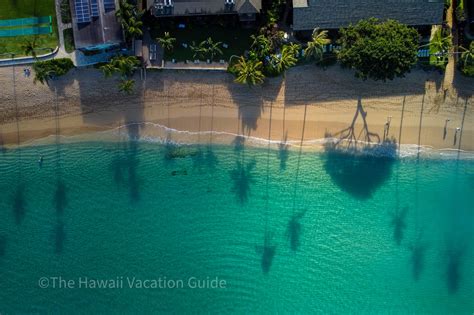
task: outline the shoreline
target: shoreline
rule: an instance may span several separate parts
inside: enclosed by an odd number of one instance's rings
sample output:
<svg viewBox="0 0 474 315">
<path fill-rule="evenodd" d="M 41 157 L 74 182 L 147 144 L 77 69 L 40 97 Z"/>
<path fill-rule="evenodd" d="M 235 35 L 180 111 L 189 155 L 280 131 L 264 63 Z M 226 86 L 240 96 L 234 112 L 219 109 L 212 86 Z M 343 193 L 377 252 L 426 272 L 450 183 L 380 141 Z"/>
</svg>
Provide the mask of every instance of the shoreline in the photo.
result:
<svg viewBox="0 0 474 315">
<path fill-rule="evenodd" d="M 474 91 L 472 79 L 459 77 L 454 86 L 444 90 L 441 83 L 444 77 L 436 73 L 415 70 L 405 78 L 387 82 L 361 81 L 354 78 L 352 72 L 334 66 L 326 70 L 313 66 L 302 66 L 291 69 L 284 78 L 269 79 L 262 87 L 250 87 L 235 84 L 231 75 L 223 73 L 178 71 L 174 72 L 150 72 L 145 82 L 136 77 L 136 92 L 129 96 L 117 92 L 117 79 L 104 79 L 101 73 L 94 69 L 77 69 L 47 86 L 32 83 L 32 78 L 23 78 L 21 68 L 0 68 L 0 88 L 3 92 L 0 96 L 0 145 L 7 147 L 38 140 L 52 135 L 77 136 L 112 130 L 121 126 L 128 126 L 127 133 L 130 138 L 160 138 L 151 125 L 162 126 L 185 133 L 213 132 L 217 134 L 241 135 L 251 139 L 269 139 L 273 142 L 291 143 L 298 147 L 300 143 L 321 142 L 327 138 L 336 138 L 354 143 L 372 142 L 381 143 L 385 140 L 391 140 L 404 146 L 468 152 L 474 151 L 473 102 L 471 97 Z M 462 133 L 454 131 L 462 125 Z M 388 119 L 390 123 L 388 130 L 386 124 Z"/>
<path fill-rule="evenodd" d="M 59 144 L 102 143 L 135 142 L 149 144 L 187 146 L 236 146 L 236 138 L 243 138 L 241 145 L 252 148 L 269 149 L 275 151 L 283 150 L 292 151 L 298 151 L 320 153 L 327 152 L 324 145 L 336 142 L 337 138 L 305 139 L 302 145 L 300 141 L 296 140 L 285 142 L 267 139 L 216 131 L 204 130 L 200 132 L 192 132 L 180 130 L 170 130 L 165 126 L 158 126 L 152 123 L 142 122 L 144 123 L 135 123 L 131 125 L 148 125 L 152 128 L 165 129 L 161 134 L 170 136 L 169 140 L 164 136 L 160 136 L 156 133 L 144 135 L 138 139 L 131 139 L 125 130 L 130 126 L 124 125 L 113 129 L 69 135 L 59 135 Z M 345 147 L 337 151 L 342 154 L 379 156 L 395 158 L 410 158 L 420 156 L 421 158 L 474 160 L 474 151 L 470 151 L 447 148 L 437 148 L 412 144 L 402 144 L 396 147 L 394 152 L 375 151 L 375 154 L 368 152 L 363 153 L 365 148 L 372 148 L 383 147 L 383 144 L 358 142 L 355 147 Z M 57 144 L 58 140 L 56 135 L 52 134 L 45 137 L 27 140 L 19 145 L 15 144 L 3 145 L 4 150 L 14 150 L 18 148 L 26 148 L 46 146 L 51 146 Z"/>
</svg>

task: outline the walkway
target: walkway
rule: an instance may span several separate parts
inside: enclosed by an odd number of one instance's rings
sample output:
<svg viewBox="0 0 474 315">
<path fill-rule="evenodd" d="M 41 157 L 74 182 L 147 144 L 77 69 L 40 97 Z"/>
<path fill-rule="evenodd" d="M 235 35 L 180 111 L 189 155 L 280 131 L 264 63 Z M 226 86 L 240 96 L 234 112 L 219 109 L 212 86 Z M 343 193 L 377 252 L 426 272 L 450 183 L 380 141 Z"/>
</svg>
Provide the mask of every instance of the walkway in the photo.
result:
<svg viewBox="0 0 474 315">
<path fill-rule="evenodd" d="M 164 65 L 163 69 L 180 70 L 205 70 L 222 71 L 226 71 L 228 67 L 228 63 L 224 62 L 225 63 L 216 63 L 218 62 L 210 63 L 202 62 L 202 61 L 198 63 L 191 62 L 187 63 L 181 62 L 174 63 L 166 61 Z"/>
</svg>

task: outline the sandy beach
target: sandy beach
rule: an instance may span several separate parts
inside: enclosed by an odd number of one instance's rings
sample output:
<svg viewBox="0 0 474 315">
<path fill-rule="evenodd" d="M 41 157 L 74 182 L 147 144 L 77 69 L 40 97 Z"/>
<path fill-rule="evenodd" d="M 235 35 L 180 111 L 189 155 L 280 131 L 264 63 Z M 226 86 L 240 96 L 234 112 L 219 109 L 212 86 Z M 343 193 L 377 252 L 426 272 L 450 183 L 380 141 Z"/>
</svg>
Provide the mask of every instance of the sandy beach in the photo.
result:
<svg viewBox="0 0 474 315">
<path fill-rule="evenodd" d="M 443 87 L 443 74 L 415 69 L 405 78 L 387 82 L 364 81 L 354 78 L 353 73 L 334 65 L 325 70 L 315 66 L 304 66 L 291 69 L 285 77 L 268 79 L 263 86 L 251 87 L 235 84 L 231 75 L 221 72 L 171 71 L 148 71 L 146 80 L 141 80 L 137 74 L 135 94 L 127 96 L 117 91 L 117 79 L 105 79 L 97 69 L 76 69 L 48 85 L 33 84 L 33 78 L 24 78 L 22 67 L 0 69 L 0 143 L 4 146 L 14 145 L 56 134 L 71 136 L 112 129 L 126 125 L 134 125 L 125 129 L 133 138 L 157 136 L 153 123 L 180 131 L 200 132 L 211 131 L 218 133 L 241 135 L 276 141 L 308 142 L 329 137 L 378 143 L 389 139 L 399 144 L 411 144 L 442 149 L 474 150 L 473 95 L 474 83 L 472 79 L 456 76 L 452 86 Z M 456 128 L 462 128 L 456 134 Z"/>
</svg>

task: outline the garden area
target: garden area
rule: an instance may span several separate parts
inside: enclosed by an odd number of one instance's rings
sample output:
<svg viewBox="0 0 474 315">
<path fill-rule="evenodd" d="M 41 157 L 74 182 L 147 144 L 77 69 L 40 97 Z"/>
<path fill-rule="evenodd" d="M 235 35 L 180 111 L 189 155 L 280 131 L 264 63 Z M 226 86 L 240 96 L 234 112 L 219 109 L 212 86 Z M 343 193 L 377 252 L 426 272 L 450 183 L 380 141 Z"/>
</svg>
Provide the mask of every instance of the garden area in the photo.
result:
<svg viewBox="0 0 474 315">
<path fill-rule="evenodd" d="M 166 50 L 165 55 L 165 60 L 170 61 L 173 59 L 178 62 L 187 60 L 192 61 L 198 59 L 203 61 L 209 59 L 216 61 L 223 60 L 228 61 L 231 56 L 236 55 L 241 55 L 250 48 L 251 42 L 250 36 L 255 33 L 255 29 L 242 28 L 239 23 L 234 21 L 223 23 L 208 23 L 204 20 L 198 21 L 194 21 L 190 19 L 184 19 L 181 21 L 170 21 L 166 23 L 159 23 L 155 22 L 150 25 L 150 34 L 152 39 L 165 38 L 167 32 L 170 38 L 174 38 L 172 48 Z M 209 49 L 210 45 L 215 47 L 213 54 Z M 209 43 L 209 37 L 212 41 Z"/>
<path fill-rule="evenodd" d="M 53 30 L 52 34 L 29 35 L 10 37 L 0 37 L 0 55 L 9 54 L 15 54 L 15 56 L 24 56 L 26 51 L 22 48 L 27 41 L 33 43 L 36 48 L 37 54 L 47 53 L 54 49 L 57 45 L 57 26 L 55 14 L 55 0 L 0 0 L 0 20 L 21 18 L 38 17 L 51 16 Z M 8 56 L 0 56 L 0 58 L 4 58 Z"/>
</svg>

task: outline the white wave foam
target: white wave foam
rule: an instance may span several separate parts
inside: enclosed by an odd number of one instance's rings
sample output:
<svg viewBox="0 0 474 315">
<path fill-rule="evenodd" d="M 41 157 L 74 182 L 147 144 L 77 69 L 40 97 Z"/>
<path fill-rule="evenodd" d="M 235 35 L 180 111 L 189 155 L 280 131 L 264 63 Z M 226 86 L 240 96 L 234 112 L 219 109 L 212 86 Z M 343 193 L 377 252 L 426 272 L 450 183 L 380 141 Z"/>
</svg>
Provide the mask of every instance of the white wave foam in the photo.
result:
<svg viewBox="0 0 474 315">
<path fill-rule="evenodd" d="M 131 123 L 119 126 L 108 130 L 95 132 L 91 134 L 76 135 L 70 136 L 58 136 L 62 143 L 93 141 L 137 141 L 161 144 L 188 145 L 208 143 L 211 141 L 216 144 L 230 144 L 234 142 L 236 138 L 242 138 L 244 143 L 250 146 L 257 147 L 269 147 L 277 149 L 284 146 L 291 150 L 301 146 L 306 150 L 310 150 L 319 151 L 323 150 L 325 145 L 340 141 L 340 139 L 334 138 L 324 138 L 308 139 L 303 141 L 299 140 L 271 140 L 264 138 L 222 131 L 214 131 L 210 130 L 202 131 L 196 131 L 180 130 L 156 123 L 148 122 L 141 123 Z M 474 160 L 474 152 L 449 148 L 445 148 L 437 149 L 430 146 L 419 146 L 416 144 L 401 144 L 394 153 L 393 149 L 387 150 L 386 146 L 378 143 L 373 143 L 361 141 L 353 142 L 351 147 L 347 147 L 343 152 L 352 153 L 361 153 L 361 150 L 354 150 L 353 147 L 369 147 L 373 150 L 362 150 L 364 154 L 371 154 L 381 156 L 397 156 L 401 158 L 411 158 L 415 157 L 432 158 L 440 158 L 453 159 L 458 158 Z M 55 134 L 46 137 L 25 142 L 22 146 L 49 144 L 53 144 L 58 139 Z M 140 135 L 138 139 L 134 137 L 126 130 L 133 126 L 141 126 Z"/>
</svg>

